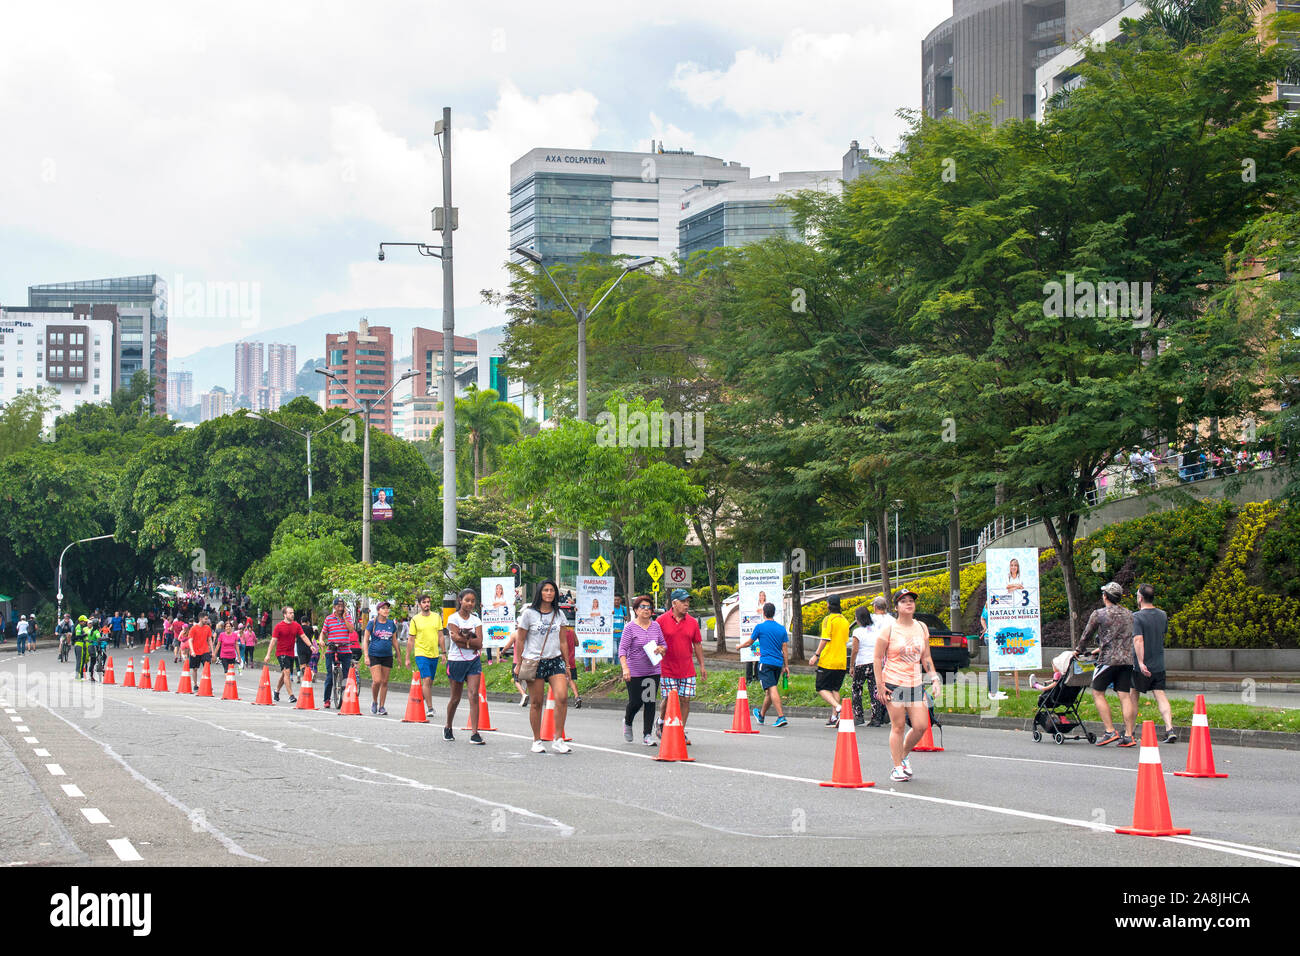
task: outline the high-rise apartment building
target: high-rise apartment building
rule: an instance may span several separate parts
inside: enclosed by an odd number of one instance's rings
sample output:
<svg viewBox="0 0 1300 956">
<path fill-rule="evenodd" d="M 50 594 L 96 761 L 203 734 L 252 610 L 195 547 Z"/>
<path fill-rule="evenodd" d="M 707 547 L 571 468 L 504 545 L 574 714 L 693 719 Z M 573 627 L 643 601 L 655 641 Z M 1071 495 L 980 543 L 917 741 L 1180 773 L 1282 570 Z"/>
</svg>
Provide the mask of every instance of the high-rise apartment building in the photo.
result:
<svg viewBox="0 0 1300 956">
<path fill-rule="evenodd" d="M 218 417 L 233 413 L 235 396 L 221 387 L 217 387 L 212 390 L 200 396 L 200 421 L 205 422 Z"/>
<path fill-rule="evenodd" d="M 341 408 L 363 411 L 340 386 L 344 385 L 360 400 L 374 400 L 383 395 L 393 383 L 393 341 L 391 327 L 372 326 L 362 317 L 357 331 L 326 335 L 326 366 L 338 379 L 326 381 L 326 409 Z M 391 395 L 373 407 L 370 417 L 371 425 L 392 434 L 392 412 Z"/>
<path fill-rule="evenodd" d="M 296 357 L 296 346 L 291 344 L 269 343 L 266 347 L 266 369 L 265 384 L 269 387 L 278 389 L 284 394 L 291 394 L 296 391 L 297 366 Z"/>
<path fill-rule="evenodd" d="M 157 415 L 164 412 L 167 395 L 167 331 L 168 325 L 167 284 L 159 275 L 145 275 L 29 286 L 28 307 L 44 309 L 69 309 L 79 305 L 116 305 L 119 348 L 118 367 L 114 376 L 115 387 L 127 387 L 137 371 L 147 371 L 152 378 L 154 408 Z"/>
<path fill-rule="evenodd" d="M 178 371 L 170 374 L 168 380 L 167 409 L 169 413 L 176 414 L 182 413 L 194 404 L 193 393 L 193 373 L 189 371 Z"/>
<path fill-rule="evenodd" d="M 233 394 L 236 401 L 243 399 L 252 399 L 254 390 L 263 384 L 263 368 L 264 350 L 262 342 L 239 342 L 234 345 L 235 353 L 234 376 L 235 385 Z"/>
<path fill-rule="evenodd" d="M 254 389 L 251 399 L 252 410 L 258 412 L 271 412 L 278 411 L 281 405 L 283 393 L 281 389 L 261 384 Z"/>
<path fill-rule="evenodd" d="M 0 307 L 0 403 L 6 404 L 19 395 L 35 389 L 54 389 L 56 406 L 46 414 L 43 426 L 48 428 L 58 415 L 65 414 L 88 402 L 101 403 L 110 399 L 117 384 L 115 376 L 119 364 L 117 314 L 114 305 L 78 305 L 66 308 Z"/>
</svg>

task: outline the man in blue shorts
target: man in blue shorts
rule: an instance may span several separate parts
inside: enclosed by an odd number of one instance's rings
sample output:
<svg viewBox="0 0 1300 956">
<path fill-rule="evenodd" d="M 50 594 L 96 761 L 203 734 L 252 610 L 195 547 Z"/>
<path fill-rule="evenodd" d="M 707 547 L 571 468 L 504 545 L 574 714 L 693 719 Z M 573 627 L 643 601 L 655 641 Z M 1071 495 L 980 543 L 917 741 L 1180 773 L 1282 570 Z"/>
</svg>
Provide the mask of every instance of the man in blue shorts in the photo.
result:
<svg viewBox="0 0 1300 956">
<path fill-rule="evenodd" d="M 776 609 L 774 603 L 768 602 L 763 607 L 764 619 L 754 628 L 751 638 L 739 644 L 738 649 L 757 643 L 760 655 L 758 675 L 764 694 L 762 708 L 751 708 L 752 715 L 760 724 L 764 723 L 769 706 L 774 706 L 777 716 L 774 727 L 784 727 L 789 723 L 784 716 L 779 688 L 779 683 L 783 674 L 788 674 L 788 648 L 789 636 L 784 626 L 774 620 Z"/>
</svg>

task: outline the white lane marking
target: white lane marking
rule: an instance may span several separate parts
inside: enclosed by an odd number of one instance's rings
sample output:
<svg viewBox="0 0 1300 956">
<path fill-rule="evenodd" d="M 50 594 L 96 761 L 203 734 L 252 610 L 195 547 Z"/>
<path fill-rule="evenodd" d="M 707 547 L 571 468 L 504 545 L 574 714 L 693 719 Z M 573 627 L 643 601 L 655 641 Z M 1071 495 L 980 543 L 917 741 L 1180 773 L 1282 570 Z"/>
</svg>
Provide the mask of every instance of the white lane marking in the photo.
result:
<svg viewBox="0 0 1300 956">
<path fill-rule="evenodd" d="M 16 728 L 19 733 L 30 733 L 30 728 L 25 725 L 20 725 Z"/>
<path fill-rule="evenodd" d="M 1208 843 L 1226 847 L 1231 847 L 1240 849 L 1262 851 L 1277 856 L 1282 856 L 1300 860 L 1300 853 L 1253 846 L 1214 838 L 1193 835 L 1186 838 L 1202 843 Z"/>
<path fill-rule="evenodd" d="M 11 722 L 18 723 L 22 723 L 24 719 L 20 716 L 11 716 L 10 718 Z"/>
<path fill-rule="evenodd" d="M 129 839 L 125 838 L 121 838 L 106 841 L 121 861 L 127 862 L 140 861 L 144 859 L 134 847 Z"/>
<path fill-rule="evenodd" d="M 47 749 L 39 748 L 34 748 L 34 755 L 40 757 L 49 757 L 51 754 Z"/>
<path fill-rule="evenodd" d="M 395 774 L 348 762 L 307 749 L 292 747 L 284 742 L 245 730 L 237 730 L 189 715 L 179 715 L 190 720 L 210 726 L 221 731 L 237 733 L 262 742 L 271 743 L 280 752 L 307 756 L 351 769 L 388 778 L 418 790 L 447 794 L 487 806 L 503 809 L 508 812 L 525 818 L 543 821 L 558 830 L 561 837 L 568 837 L 574 834 L 576 828 L 559 820 L 527 809 L 442 787 L 435 786 Z"/>
<path fill-rule="evenodd" d="M 1291 859 L 1286 857 L 1271 855 L 1271 851 L 1267 853 L 1256 853 L 1224 846 L 1217 843 L 1204 842 L 1191 836 L 1162 838 L 1175 842 L 1253 859 L 1285 866 L 1300 867 L 1300 860 Z"/>
<path fill-rule="evenodd" d="M 53 716 L 60 720 L 87 739 L 100 746 L 104 753 L 123 767 L 132 777 L 186 815 L 192 825 L 197 826 L 207 831 L 216 839 L 232 854 L 263 863 L 270 861 L 244 850 L 223 832 L 209 823 L 204 814 L 195 814 L 192 809 L 134 768 L 108 744 L 94 737 L 74 723 L 44 704 L 38 704 Z M 140 707 L 146 713 L 151 713 L 144 708 Z"/>
<path fill-rule="evenodd" d="M 97 808 L 81 808 L 81 812 L 91 824 L 105 824 L 109 822 L 108 818 Z"/>
<path fill-rule="evenodd" d="M 24 742 L 31 744 L 35 744 L 39 742 L 36 737 L 26 736 L 28 737 L 24 737 Z"/>
<path fill-rule="evenodd" d="M 66 775 L 65 771 L 57 764 L 46 764 L 46 767 L 50 774 L 56 776 L 62 776 Z"/>
<path fill-rule="evenodd" d="M 63 784 L 62 788 L 67 796 L 77 798 L 84 798 L 85 794 L 81 791 L 79 787 L 73 784 Z"/>
<path fill-rule="evenodd" d="M 1032 758 L 1026 758 L 973 754 L 967 754 L 963 756 L 985 759 L 1046 764 L 1057 766 L 1069 766 L 1080 767 L 1092 770 L 1107 770 L 1136 773 L 1138 768 L 1118 767 L 1063 761 L 1057 761 Z M 1171 771 L 1163 773 L 1167 776 L 1172 775 Z"/>
<path fill-rule="evenodd" d="M 12 715 L 18 713 L 15 709 L 7 707 L 4 708 L 4 713 Z"/>
</svg>

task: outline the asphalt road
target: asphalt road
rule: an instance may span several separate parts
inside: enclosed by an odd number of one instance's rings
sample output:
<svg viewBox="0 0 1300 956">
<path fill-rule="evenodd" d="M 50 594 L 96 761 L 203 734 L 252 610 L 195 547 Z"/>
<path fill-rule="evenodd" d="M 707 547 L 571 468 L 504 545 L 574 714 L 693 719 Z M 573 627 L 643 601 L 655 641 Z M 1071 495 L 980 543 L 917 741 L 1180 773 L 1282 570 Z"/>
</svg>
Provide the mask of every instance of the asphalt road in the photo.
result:
<svg viewBox="0 0 1300 956">
<path fill-rule="evenodd" d="M 891 790 L 886 733 L 861 727 L 857 738 L 863 771 L 875 788 L 839 791 L 816 786 L 830 776 L 836 733 L 815 719 L 792 719 L 790 727 L 745 737 L 724 734 L 730 718 L 699 713 L 689 721 L 694 763 L 657 763 L 654 749 L 622 742 L 620 713 L 589 708 L 569 713 L 573 754 L 532 755 L 526 710 L 494 702 L 487 746 L 441 740 L 441 719 L 430 725 L 400 723 L 407 688 L 394 688 L 388 719 L 252 705 L 260 670 L 242 677 L 239 703 L 69 682 L 50 675 L 69 672 L 49 647 L 22 659 L 6 656 L 0 671 L 0 863 L 121 865 L 514 864 L 550 859 L 571 864 L 902 863 L 1170 866 L 1300 865 L 1300 826 L 1293 812 L 1300 753 L 1224 746 L 1214 752 L 1223 780 L 1176 779 L 1186 759 L 1186 741 L 1161 749 L 1175 825 L 1192 828 L 1191 837 L 1149 839 L 1112 833 L 1131 822 L 1139 751 L 1032 742 L 1026 733 L 952 727 L 944 735 L 945 752 L 914 755 L 915 780 Z"/>
</svg>

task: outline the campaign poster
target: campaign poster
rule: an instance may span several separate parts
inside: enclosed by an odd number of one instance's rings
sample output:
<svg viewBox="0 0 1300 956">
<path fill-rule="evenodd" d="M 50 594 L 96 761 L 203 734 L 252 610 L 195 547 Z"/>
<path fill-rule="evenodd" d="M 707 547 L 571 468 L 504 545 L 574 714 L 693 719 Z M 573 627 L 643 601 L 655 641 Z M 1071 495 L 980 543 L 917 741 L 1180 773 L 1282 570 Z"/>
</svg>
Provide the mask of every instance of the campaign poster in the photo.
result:
<svg viewBox="0 0 1300 956">
<path fill-rule="evenodd" d="M 986 576 L 988 627 L 990 639 L 990 668 L 995 671 L 1032 670 L 1042 666 L 1042 651 L 1038 553 L 1036 548 L 997 548 L 986 551 Z"/>
<path fill-rule="evenodd" d="M 515 595 L 515 579 L 511 577 L 481 577 L 479 618 L 483 621 L 484 635 L 484 648 L 500 648 L 508 646 L 513 640 L 516 626 Z"/>
<path fill-rule="evenodd" d="M 755 627 L 764 620 L 763 605 L 771 602 L 776 608 L 775 620 L 784 625 L 783 576 L 784 568 L 782 562 L 738 564 L 738 584 L 740 627 L 740 643 L 750 638 Z M 740 650 L 740 661 L 745 662 L 756 662 L 760 657 L 758 646 L 751 645 Z"/>
<path fill-rule="evenodd" d="M 616 651 L 613 642 L 613 613 L 615 582 L 614 577 L 579 576 L 577 584 L 577 601 L 574 613 L 577 644 L 576 657 L 615 657 Z"/>
<path fill-rule="evenodd" d="M 393 519 L 393 488 L 372 488 L 371 521 L 388 521 Z"/>
</svg>

